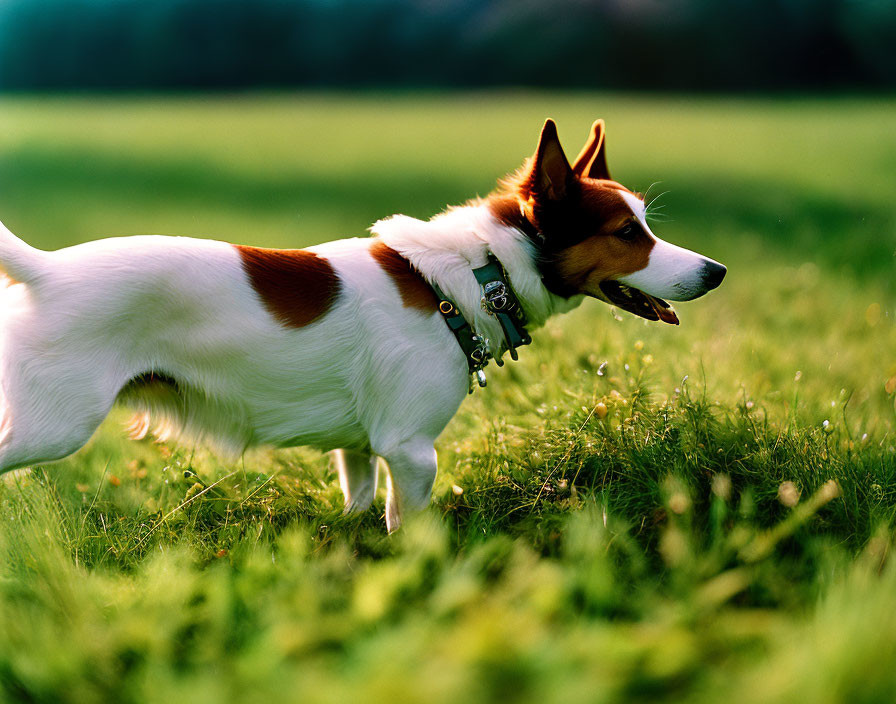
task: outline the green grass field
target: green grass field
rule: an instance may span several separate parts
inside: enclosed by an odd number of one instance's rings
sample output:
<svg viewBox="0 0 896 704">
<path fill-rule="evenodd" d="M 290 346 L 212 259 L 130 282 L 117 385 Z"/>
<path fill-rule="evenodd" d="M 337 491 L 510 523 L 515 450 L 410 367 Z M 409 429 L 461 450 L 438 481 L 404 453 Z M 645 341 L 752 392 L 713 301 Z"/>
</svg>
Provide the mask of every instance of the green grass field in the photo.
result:
<svg viewBox="0 0 896 704">
<path fill-rule="evenodd" d="M 127 441 L 121 427 L 126 413 L 114 413 L 85 449 L 64 462 L 5 475 L 0 491 L 0 700 L 33 702 L 378 702 L 891 701 L 896 684 L 896 565 L 888 555 L 896 537 L 896 306 L 896 143 L 894 99 L 731 99 L 575 94 L 476 93 L 452 95 L 301 95 L 198 98 L 4 98 L 0 103 L 0 219 L 37 247 L 55 248 L 106 235 L 158 233 L 203 236 L 267 246 L 298 246 L 363 233 L 374 220 L 399 211 L 422 218 L 488 190 L 533 150 L 545 116 L 556 118 L 568 155 L 575 156 L 596 116 L 607 119 L 610 171 L 629 188 L 665 193 L 657 234 L 720 260 L 730 268 L 725 284 L 702 300 L 677 305 L 681 327 L 650 325 L 594 301 L 539 330 L 518 363 L 490 371 L 488 389 L 469 398 L 439 441 L 440 467 L 432 508 L 392 537 L 385 536 L 382 496 L 365 516 L 341 516 L 341 496 L 327 458 L 309 450 L 253 451 L 235 466 L 198 449 Z"/>
</svg>

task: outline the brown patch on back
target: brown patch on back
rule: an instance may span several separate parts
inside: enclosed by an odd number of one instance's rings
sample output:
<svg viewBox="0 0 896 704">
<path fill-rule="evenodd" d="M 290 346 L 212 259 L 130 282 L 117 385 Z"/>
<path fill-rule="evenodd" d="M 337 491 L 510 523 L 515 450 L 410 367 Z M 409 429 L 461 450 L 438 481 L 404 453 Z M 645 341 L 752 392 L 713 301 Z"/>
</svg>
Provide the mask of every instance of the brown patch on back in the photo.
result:
<svg viewBox="0 0 896 704">
<path fill-rule="evenodd" d="M 370 253 L 380 266 L 390 277 L 400 293 L 404 307 L 417 309 L 426 313 L 431 313 L 437 311 L 439 301 L 432 288 L 404 257 L 380 240 L 374 240 L 370 248 Z"/>
<path fill-rule="evenodd" d="M 341 283 L 328 259 L 306 250 L 289 250 L 269 249 L 235 245 L 252 286 L 270 313 L 283 325 L 298 328 L 306 326 L 323 316 L 334 304 L 341 289 Z"/>
</svg>

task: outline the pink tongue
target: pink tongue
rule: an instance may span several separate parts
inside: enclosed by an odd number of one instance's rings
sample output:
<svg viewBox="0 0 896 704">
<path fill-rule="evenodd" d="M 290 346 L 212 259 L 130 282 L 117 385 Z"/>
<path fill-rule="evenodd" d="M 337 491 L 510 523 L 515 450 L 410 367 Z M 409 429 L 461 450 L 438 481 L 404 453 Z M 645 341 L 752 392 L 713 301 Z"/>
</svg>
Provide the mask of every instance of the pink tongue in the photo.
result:
<svg viewBox="0 0 896 704">
<path fill-rule="evenodd" d="M 645 294 L 645 296 L 662 322 L 670 324 L 679 325 L 679 320 L 673 309 L 663 302 L 649 295 Z"/>
</svg>

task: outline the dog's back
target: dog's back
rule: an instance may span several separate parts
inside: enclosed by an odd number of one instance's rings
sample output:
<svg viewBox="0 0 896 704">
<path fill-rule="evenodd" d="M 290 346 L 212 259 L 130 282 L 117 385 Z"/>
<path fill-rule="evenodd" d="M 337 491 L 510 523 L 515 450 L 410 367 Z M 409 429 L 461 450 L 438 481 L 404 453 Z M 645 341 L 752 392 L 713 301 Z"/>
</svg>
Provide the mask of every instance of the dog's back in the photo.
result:
<svg viewBox="0 0 896 704">
<path fill-rule="evenodd" d="M 5 418 L 7 438 L 0 438 L 0 469 L 66 456 L 84 444 L 117 400 L 137 410 L 131 434 L 139 438 L 152 427 L 158 436 L 198 438 L 233 456 L 254 444 L 365 447 L 372 429 L 395 422 L 384 409 L 408 408 L 395 400 L 417 382 L 413 370 L 434 331 L 438 345 L 451 340 L 438 317 L 404 312 L 400 295 L 371 251 L 372 239 L 343 240 L 307 250 L 266 250 L 182 237 L 144 236 L 99 240 L 52 252 L 37 251 L 8 233 L 0 257 L 15 282 L 7 287 L 0 352 L 0 382 L 11 407 Z M 313 270 L 300 264 L 310 258 L 331 271 L 333 291 L 324 295 Z"/>
</svg>

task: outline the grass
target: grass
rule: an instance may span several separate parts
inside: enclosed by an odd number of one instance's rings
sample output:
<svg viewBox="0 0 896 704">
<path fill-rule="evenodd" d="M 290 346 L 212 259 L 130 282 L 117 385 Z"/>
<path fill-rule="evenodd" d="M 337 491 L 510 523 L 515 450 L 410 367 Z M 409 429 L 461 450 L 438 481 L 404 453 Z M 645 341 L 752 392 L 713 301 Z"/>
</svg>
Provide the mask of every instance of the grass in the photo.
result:
<svg viewBox="0 0 896 704">
<path fill-rule="evenodd" d="M 115 413 L 84 451 L 61 463 L 5 476 L 0 489 L 0 692 L 10 701 L 474 701 L 887 701 L 896 685 L 893 545 L 896 490 L 894 278 L 896 157 L 893 99 L 728 100 L 614 95 L 477 93 L 413 96 L 315 94 L 202 98 L 5 98 L 0 113 L 0 198 L 4 223 L 37 246 L 57 247 L 103 235 L 161 232 L 292 247 L 362 233 L 376 218 L 399 211 L 422 217 L 488 189 L 532 149 L 544 116 L 556 117 L 569 154 L 577 152 L 595 116 L 607 118 L 611 171 L 632 188 L 661 192 L 670 221 L 655 224 L 658 234 L 722 260 L 731 271 L 723 286 L 704 299 L 678 306 L 681 328 L 646 324 L 593 302 L 539 330 L 519 362 L 489 373 L 489 388 L 470 397 L 439 441 L 440 467 L 432 509 L 394 536 L 383 533 L 383 497 L 363 516 L 342 516 L 339 490 L 326 458 L 308 450 L 252 451 L 235 466 L 197 449 L 126 441 Z"/>
</svg>

